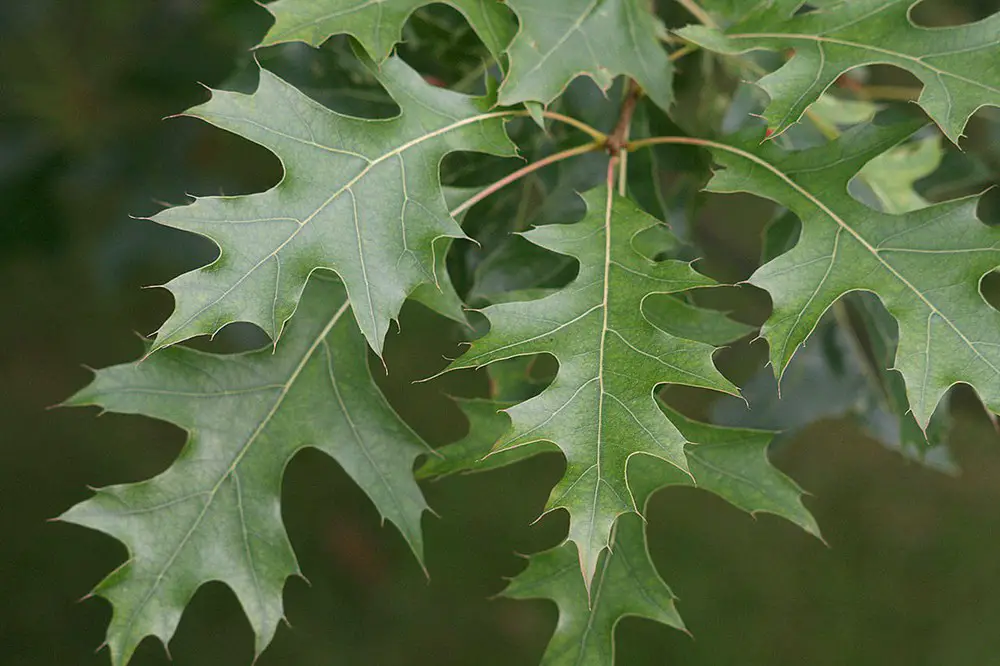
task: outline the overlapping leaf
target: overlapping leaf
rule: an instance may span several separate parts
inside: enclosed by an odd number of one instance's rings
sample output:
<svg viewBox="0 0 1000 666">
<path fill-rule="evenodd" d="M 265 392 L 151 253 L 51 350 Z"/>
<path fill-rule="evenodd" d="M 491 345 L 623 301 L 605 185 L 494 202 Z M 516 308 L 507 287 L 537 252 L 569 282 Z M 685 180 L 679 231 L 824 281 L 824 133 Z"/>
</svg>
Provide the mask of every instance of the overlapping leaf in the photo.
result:
<svg viewBox="0 0 1000 666">
<path fill-rule="evenodd" d="M 460 228 L 450 216 L 440 186 L 439 163 L 448 152 L 465 150 L 511 156 L 513 147 L 504 135 L 502 113 L 486 111 L 489 102 L 433 87 L 400 60 L 392 58 L 374 72 L 402 109 L 396 118 L 374 121 L 344 116 L 324 108 L 264 69 L 253 95 L 215 91 L 210 101 L 187 112 L 268 148 L 281 159 L 286 172 L 281 182 L 266 192 L 244 196 L 199 198 L 191 205 L 166 210 L 153 218 L 158 223 L 204 235 L 222 248 L 216 262 L 176 278 L 165 286 L 175 295 L 176 309 L 156 334 L 153 350 L 199 335 L 212 333 L 231 321 L 251 321 L 275 339 L 295 309 L 309 274 L 319 267 L 334 270 L 344 281 L 358 325 L 375 352 L 381 353 L 384 335 L 406 296 L 422 283 L 435 283 L 434 240 L 441 237 L 463 237 Z"/>
<path fill-rule="evenodd" d="M 291 41 L 301 41 L 317 47 L 334 35 L 350 34 L 360 42 L 371 57 L 378 62 L 384 61 L 401 38 L 402 29 L 411 14 L 419 8 L 442 0 L 278 0 L 265 6 L 274 16 L 275 22 L 262 41 L 261 47 Z M 516 33 L 516 25 L 510 12 L 500 0 L 447 0 L 446 3 L 461 12 L 493 55 L 498 58 Z"/>
<path fill-rule="evenodd" d="M 793 356 L 783 377 L 780 393 L 771 369 L 763 369 L 742 387 L 745 401 L 725 396 L 714 403 L 712 420 L 722 424 L 782 431 L 782 437 L 790 437 L 805 426 L 823 418 L 854 417 L 874 439 L 909 459 L 944 472 L 953 473 L 958 469 L 946 445 L 950 422 L 947 398 L 940 402 L 925 432 L 920 429 L 907 401 L 905 385 L 898 371 L 892 370 L 898 343 L 897 324 L 871 293 L 858 292 L 849 294 L 825 315 L 811 335 L 811 342 Z M 889 213 L 904 213 L 931 205 L 914 190 L 914 182 L 934 172 L 941 160 L 941 136 L 935 135 L 894 147 L 866 164 L 851 183 L 851 189 L 860 199 Z M 793 248 L 797 240 L 796 217 L 786 213 L 770 223 L 765 239 L 764 264 Z"/>
<path fill-rule="evenodd" d="M 945 473 L 955 474 L 959 469 L 948 445 L 948 437 L 951 423 L 948 394 L 938 404 L 926 428 L 922 431 L 916 422 L 907 401 L 905 384 L 899 373 L 890 368 L 898 346 L 898 332 L 894 322 L 871 294 L 852 294 L 851 303 L 869 342 L 876 369 L 873 379 L 881 385 L 884 402 L 882 410 L 873 410 L 864 417 L 864 423 L 870 432 L 906 458 Z"/>
<path fill-rule="evenodd" d="M 513 425 L 495 449 L 501 451 L 548 441 L 555 443 L 567 458 L 567 471 L 550 496 L 548 509 L 565 508 L 570 512 L 569 539 L 578 545 L 581 568 L 588 583 L 594 576 L 599 554 L 607 547 L 613 524 L 620 514 L 640 511 L 630 491 L 626 467 L 636 453 L 658 457 L 685 471 L 684 439 L 659 410 L 653 390 L 662 383 L 679 383 L 723 391 L 736 390 L 712 365 L 713 346 L 672 336 L 652 325 L 642 312 L 642 303 L 650 293 L 672 293 L 715 284 L 685 263 L 673 261 L 656 263 L 639 254 L 631 245 L 633 236 L 657 222 L 604 187 L 583 195 L 589 211 L 581 222 L 569 225 L 548 225 L 524 234 L 529 240 L 550 250 L 572 256 L 581 263 L 577 279 L 560 292 L 540 300 L 494 305 L 483 310 L 491 323 L 491 332 L 473 343 L 469 351 L 449 368 L 468 368 L 526 354 L 551 353 L 560 363 L 555 381 L 539 395 L 508 409 Z"/>
<path fill-rule="evenodd" d="M 911 72 L 925 85 L 918 102 L 951 140 L 957 143 L 969 117 L 982 105 L 1000 106 L 1000 12 L 973 24 L 929 29 L 913 25 L 908 14 L 915 0 L 850 0 L 799 14 L 804 0 L 768 0 L 741 21 L 722 32 L 702 26 L 690 26 L 678 32 L 684 38 L 720 53 L 739 54 L 755 49 L 794 50 L 794 57 L 782 67 L 757 82 L 772 98 L 763 115 L 777 134 L 799 120 L 810 104 L 845 71 L 866 64 L 891 64 Z"/>
<path fill-rule="evenodd" d="M 369 375 L 366 344 L 349 315 L 347 293 L 338 281 L 316 275 L 310 281 L 300 310 L 277 349 L 222 357 L 175 346 L 144 361 L 101 370 L 92 384 L 67 401 L 71 405 L 97 405 L 112 412 L 144 414 L 173 423 L 189 431 L 189 440 L 171 468 L 149 481 L 100 489 L 94 497 L 65 512 L 61 519 L 106 532 L 127 545 L 130 559 L 98 585 L 96 593 L 112 602 L 113 612 L 107 641 L 114 665 L 127 663 L 142 638 L 152 635 L 166 643 L 172 637 L 185 607 L 202 583 L 221 580 L 235 592 L 255 632 L 257 654 L 268 645 L 282 616 L 282 590 L 285 580 L 299 570 L 280 516 L 281 475 L 290 459 L 302 448 L 314 447 L 332 456 L 371 498 L 383 516 L 396 524 L 418 557 L 422 557 L 421 516 L 427 505 L 412 476 L 413 461 L 428 449 L 395 414 Z"/>
<path fill-rule="evenodd" d="M 888 213 L 905 213 L 927 207 L 930 203 L 917 192 L 914 186 L 917 181 L 930 175 L 939 167 L 943 158 L 943 153 L 940 135 L 935 135 L 898 146 L 883 153 L 864 166 L 858 173 L 860 180 L 870 189 L 875 198 L 875 206 Z"/>
<path fill-rule="evenodd" d="M 761 332 L 771 345 L 771 362 L 780 376 L 794 353 L 815 327 L 821 315 L 841 296 L 852 291 L 873 291 L 899 323 L 900 339 L 895 365 L 905 380 L 909 402 L 920 427 L 925 428 L 942 395 L 956 382 L 972 384 L 992 412 L 1000 411 L 1000 314 L 988 304 L 978 289 L 983 276 L 1000 265 L 1000 230 L 989 228 L 976 219 L 977 196 L 948 202 L 900 215 L 880 213 L 854 200 L 847 192 L 848 182 L 866 162 L 905 139 L 920 125 L 911 121 L 888 126 L 866 125 L 851 130 L 835 143 L 789 154 L 769 142 L 761 146 L 759 133 L 729 148 L 715 150 L 716 158 L 724 167 L 710 182 L 709 189 L 716 192 L 750 192 L 784 204 L 802 219 L 802 234 L 794 249 L 761 267 L 749 281 L 771 293 L 774 310 Z"/>
<path fill-rule="evenodd" d="M 500 441 L 510 427 L 510 420 L 504 411 L 511 404 L 487 399 L 461 400 L 458 403 L 469 423 L 469 429 L 467 435 L 461 439 L 435 450 L 436 455 L 428 458 L 415 473 L 418 479 L 446 477 L 457 473 L 486 471 L 516 462 L 506 455 L 487 456 L 495 444 Z M 529 457 L 539 452 L 530 447 L 512 450 L 512 452 L 525 451 Z"/>
<path fill-rule="evenodd" d="M 943 472 L 954 473 L 957 468 L 950 455 L 946 440 L 950 423 L 947 398 L 940 403 L 925 432 L 920 429 L 907 403 L 904 383 L 898 372 L 889 369 L 896 353 L 896 324 L 871 294 L 853 293 L 844 298 L 844 308 L 826 315 L 812 334 L 807 345 L 795 354 L 782 378 L 780 394 L 772 370 L 763 368 L 741 387 L 745 401 L 724 395 L 712 407 L 712 422 L 730 426 L 781 430 L 781 439 L 793 439 L 807 426 L 824 419 L 851 417 L 876 441 L 909 459 Z M 861 324 L 871 348 L 870 356 L 857 338 L 858 332 L 849 321 L 856 318 Z"/>
<path fill-rule="evenodd" d="M 644 524 L 640 515 L 630 514 L 620 518 L 616 525 L 612 548 L 603 555 L 588 596 L 588 590 L 580 576 L 578 561 L 572 545 L 566 544 L 531 556 L 527 568 L 511 581 L 502 595 L 515 599 L 550 599 L 558 606 L 559 620 L 541 661 L 541 666 L 614 666 L 614 630 L 619 621 L 628 616 L 641 617 L 683 630 L 684 624 L 675 606 L 675 596 L 659 575 L 649 556 L 643 531 Z M 636 476 L 647 468 L 644 463 L 636 464 Z"/>
<path fill-rule="evenodd" d="M 621 517 L 616 526 L 611 550 L 604 552 L 589 596 L 580 578 L 572 546 L 568 544 L 531 556 L 528 567 L 512 581 L 504 596 L 520 599 L 546 598 L 555 601 L 559 609 L 559 622 L 543 658 L 541 666 L 614 666 L 614 628 L 626 616 L 644 617 L 683 630 L 684 625 L 676 609 L 672 592 L 659 576 L 649 556 L 641 517 L 632 514 Z M 699 487 L 715 493 L 744 511 L 773 513 L 791 521 L 818 537 L 818 526 L 801 502 L 801 489 L 767 461 L 766 451 L 772 433 L 715 427 L 692 421 L 668 409 L 671 420 L 691 443 L 687 446 L 691 469 Z M 693 485 L 690 477 L 660 460 L 640 456 L 630 467 L 630 481 L 636 502 L 643 507 L 655 491 L 666 486 Z"/>
<path fill-rule="evenodd" d="M 539 2 L 535 0 L 507 0 L 520 20 L 520 28 L 509 48 L 510 70 L 501 88 L 499 102 L 505 106 L 530 101 L 546 105 L 560 95 L 573 78 L 584 74 L 590 76 L 604 90 L 608 89 L 616 75 L 626 74 L 634 78 L 660 107 L 667 111 L 672 101 L 672 66 L 661 43 L 665 30 L 657 18 L 651 13 L 647 0 L 561 0 L 557 2 Z"/>
<path fill-rule="evenodd" d="M 436 449 L 435 456 L 429 457 L 417 471 L 417 478 L 440 478 L 459 473 L 479 473 L 507 466 L 542 453 L 559 451 L 558 447 L 548 441 L 494 452 L 494 447 L 502 441 L 510 426 L 510 419 L 505 411 L 515 403 L 537 395 L 546 385 L 531 377 L 529 365 L 536 357 L 520 357 L 489 365 L 492 399 L 459 399 L 458 403 L 469 423 L 469 432 L 462 439 Z M 674 336 L 718 346 L 727 345 L 756 329 L 730 319 L 721 312 L 697 307 L 672 296 L 645 303 L 643 313 L 653 325 Z M 724 396 L 742 405 L 743 401 L 733 396 Z"/>
</svg>

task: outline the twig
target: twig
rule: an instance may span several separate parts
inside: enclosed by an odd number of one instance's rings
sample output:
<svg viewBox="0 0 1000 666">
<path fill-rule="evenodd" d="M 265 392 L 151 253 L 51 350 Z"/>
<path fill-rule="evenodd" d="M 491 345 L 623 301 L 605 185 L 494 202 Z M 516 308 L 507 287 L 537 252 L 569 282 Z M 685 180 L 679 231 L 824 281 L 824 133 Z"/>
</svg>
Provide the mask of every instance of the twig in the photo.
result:
<svg viewBox="0 0 1000 666">
<path fill-rule="evenodd" d="M 595 142 L 603 144 L 608 138 L 606 134 L 600 131 L 584 122 L 577 119 L 560 113 L 544 110 L 541 114 L 546 118 L 567 124 L 585 133 L 594 139 Z M 530 115 L 527 110 L 511 110 L 509 111 L 501 111 L 492 115 L 510 117 L 525 117 Z"/>
<path fill-rule="evenodd" d="M 633 79 L 629 79 L 627 91 L 614 129 L 608 136 L 605 143 L 609 154 L 613 157 L 617 157 L 627 143 L 630 125 L 637 104 L 642 92 L 640 87 Z"/>
<path fill-rule="evenodd" d="M 628 177 L 627 173 L 628 157 L 628 151 L 624 150 L 619 153 L 619 169 L 618 192 L 622 197 L 627 196 L 627 185 Z M 628 141 L 628 136 L 627 132 L 623 140 Z"/>
</svg>

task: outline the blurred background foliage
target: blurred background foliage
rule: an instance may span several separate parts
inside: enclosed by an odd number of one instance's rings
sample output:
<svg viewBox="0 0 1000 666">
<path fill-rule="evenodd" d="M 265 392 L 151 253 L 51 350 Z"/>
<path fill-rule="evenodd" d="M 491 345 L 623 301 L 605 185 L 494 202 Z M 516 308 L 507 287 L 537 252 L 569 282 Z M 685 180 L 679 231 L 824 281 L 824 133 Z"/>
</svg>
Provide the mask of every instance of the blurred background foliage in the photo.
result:
<svg viewBox="0 0 1000 666">
<path fill-rule="evenodd" d="M 81 410 L 46 410 L 88 381 L 86 369 L 131 360 L 172 305 L 166 291 L 141 289 L 213 259 L 210 243 L 136 219 L 185 200 L 185 194 L 235 194 L 263 190 L 281 177 L 278 160 L 262 149 L 191 119 L 161 120 L 205 99 L 203 85 L 248 90 L 256 84 L 256 65 L 249 49 L 269 26 L 269 14 L 250 0 L 30 1 L 0 3 L 0 293 L 5 321 L 0 330 L 0 455 L 0 663 L 16 666 L 108 663 L 98 647 L 110 610 L 102 601 L 75 602 L 124 557 L 124 548 L 106 536 L 46 521 L 89 494 L 86 487 L 137 480 L 164 470 L 183 444 L 183 432 L 153 420 Z M 797 357 L 780 400 L 766 368 L 764 347 L 747 337 L 717 354 L 720 367 L 746 390 L 754 410 L 692 390 L 667 390 L 671 404 L 701 419 L 787 430 L 772 449 L 772 460 L 815 496 L 808 499 L 831 548 L 770 516 L 754 521 L 703 492 L 674 488 L 653 499 L 648 526 L 654 561 L 681 600 L 680 609 L 697 640 L 641 620 L 625 620 L 617 632 L 620 664 L 984 665 L 998 662 L 1000 607 L 1000 436 L 972 393 L 959 387 L 934 423 L 931 450 L 917 440 L 899 394 L 898 376 L 877 370 L 896 345 L 894 325 L 873 299 L 852 298 L 823 322 L 816 340 Z M 286 592 L 288 622 L 260 664 L 496 665 L 536 663 L 556 618 L 552 604 L 491 599 L 524 564 L 516 554 L 550 547 L 565 533 L 565 517 L 557 513 L 530 527 L 563 466 L 558 456 L 545 456 L 488 474 L 450 477 L 424 486 L 438 517 L 426 518 L 428 582 L 395 530 L 380 528 L 375 509 L 330 459 L 308 451 L 291 463 L 284 487 L 284 517 L 309 583 L 293 579 Z M 701 269 L 719 279 L 736 283 L 797 235 L 797 221 L 770 203 L 743 196 L 701 195 L 710 164 L 703 153 L 674 146 L 633 156 L 631 194 L 675 232 L 642 239 L 650 254 L 704 258 Z M 571 281 L 577 266 L 509 234 L 536 223 L 573 222 L 583 210 L 575 193 L 601 180 L 604 157 L 591 154 L 538 173 L 470 211 L 464 224 L 481 245 L 456 244 L 447 260 L 458 289 L 471 305 L 481 306 L 514 289 L 533 297 Z M 409 303 L 389 340 L 385 389 L 403 416 L 435 446 L 457 440 L 467 428 L 460 410 L 446 395 L 484 396 L 490 388 L 482 372 L 411 384 L 439 369 L 471 332 Z M 999 180 L 1000 132 L 996 110 L 982 110 L 971 124 L 961 152 L 927 131 L 857 179 L 855 196 L 874 206 L 896 211 L 982 190 Z M 749 122 L 761 102 L 745 71 L 773 66 L 773 54 L 727 62 L 698 54 L 679 61 L 678 106 L 673 121 L 643 105 L 634 133 L 731 133 Z M 392 116 L 395 106 L 356 63 L 344 38 L 316 50 L 292 44 L 256 52 L 258 61 L 337 111 L 368 116 Z M 407 25 L 402 55 L 433 82 L 479 92 L 491 64 L 457 13 L 434 5 L 418 12 Z M 200 590 L 169 650 L 179 665 L 249 664 L 252 638 L 235 599 L 219 585 Z M 782 138 L 790 148 L 809 147 L 893 104 L 867 98 L 872 89 L 906 100 L 917 84 L 906 74 L 878 67 L 853 72 L 804 125 Z M 606 130 L 613 123 L 621 90 L 604 94 L 578 80 L 560 103 L 564 110 Z M 995 0 L 926 0 L 913 15 L 924 25 L 961 24 L 1000 9 Z M 696 304 L 730 311 L 741 322 L 757 326 L 769 312 L 767 296 L 745 287 L 720 290 Z M 442 173 L 456 187 L 475 187 L 512 170 L 515 161 L 457 156 L 448 159 Z M 510 125 L 526 156 L 536 158 L 580 141 L 570 133 L 541 133 L 527 119 Z M 260 332 L 233 325 L 205 348 L 232 350 L 260 345 Z M 519 371 L 524 396 L 544 385 L 553 362 L 543 357 Z M 169 663 L 161 647 L 147 640 L 132 663 L 142 666 Z M 668 27 L 688 20 L 675 3 L 659 3 Z M 980 207 L 984 221 L 1000 221 L 995 190 Z M 705 6 L 724 13 L 735 0 L 706 0 Z M 996 280 L 984 284 L 995 304 Z"/>
</svg>

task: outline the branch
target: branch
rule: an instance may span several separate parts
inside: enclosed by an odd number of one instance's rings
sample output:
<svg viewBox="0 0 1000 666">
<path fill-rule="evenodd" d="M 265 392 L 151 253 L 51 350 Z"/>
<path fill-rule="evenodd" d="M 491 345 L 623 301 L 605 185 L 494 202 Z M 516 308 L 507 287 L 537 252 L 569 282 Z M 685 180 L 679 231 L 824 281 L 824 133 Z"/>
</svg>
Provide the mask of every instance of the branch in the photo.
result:
<svg viewBox="0 0 1000 666">
<path fill-rule="evenodd" d="M 617 157 L 627 143 L 632 117 L 642 92 L 638 84 L 633 79 L 629 79 L 628 88 L 614 129 L 611 134 L 607 136 L 606 147 L 611 157 Z"/>
<path fill-rule="evenodd" d="M 619 180 L 618 193 L 624 196 L 627 190 L 627 161 L 628 153 L 625 147 L 629 140 L 630 136 L 631 121 L 637 104 L 642 94 L 642 90 L 634 79 L 628 78 L 628 85 L 616 125 L 614 129 L 605 142 L 606 151 L 612 156 L 612 163 L 619 161 Z"/>
</svg>

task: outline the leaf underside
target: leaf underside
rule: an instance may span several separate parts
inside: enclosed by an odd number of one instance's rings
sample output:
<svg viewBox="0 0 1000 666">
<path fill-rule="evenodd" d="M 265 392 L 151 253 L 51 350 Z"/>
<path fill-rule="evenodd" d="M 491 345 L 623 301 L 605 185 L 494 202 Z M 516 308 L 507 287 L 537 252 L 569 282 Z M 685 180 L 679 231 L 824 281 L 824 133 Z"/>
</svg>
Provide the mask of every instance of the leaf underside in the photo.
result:
<svg viewBox="0 0 1000 666">
<path fill-rule="evenodd" d="M 92 383 L 68 401 L 67 405 L 96 405 L 110 412 L 141 414 L 173 423 L 187 430 L 190 436 L 178 459 L 163 473 L 147 481 L 99 489 L 94 497 L 68 510 L 60 519 L 103 531 L 125 543 L 130 559 L 94 590 L 114 605 L 107 640 L 113 664 L 125 664 L 145 636 L 156 636 L 166 645 L 175 630 L 185 607 L 202 583 L 222 581 L 235 592 L 254 630 L 257 655 L 268 645 L 283 614 L 282 591 L 286 578 L 300 573 L 280 515 L 281 478 L 288 462 L 301 448 L 314 447 L 333 457 L 370 497 L 384 518 L 396 524 L 418 558 L 422 558 L 421 514 L 428 508 L 411 474 L 414 460 L 429 449 L 394 413 L 369 374 L 366 345 L 351 317 L 345 290 L 337 280 L 317 275 L 311 279 L 298 314 L 278 347 L 240 355 L 211 355 L 180 347 L 164 350 L 141 362 L 100 370 Z"/>
</svg>

